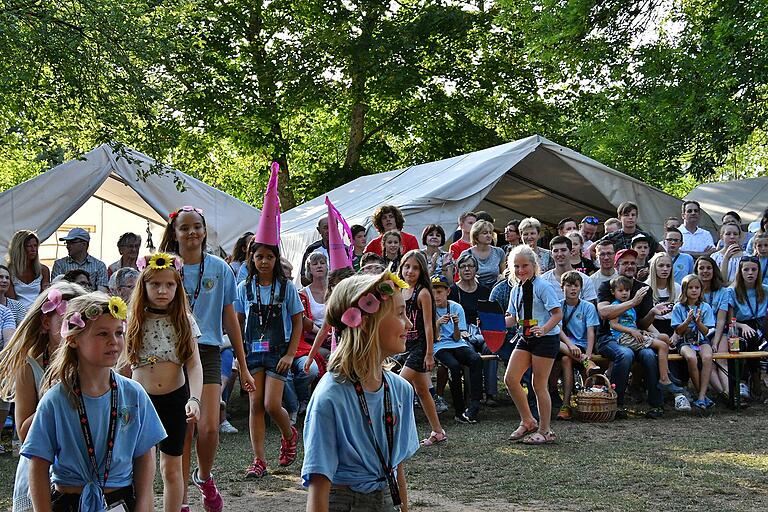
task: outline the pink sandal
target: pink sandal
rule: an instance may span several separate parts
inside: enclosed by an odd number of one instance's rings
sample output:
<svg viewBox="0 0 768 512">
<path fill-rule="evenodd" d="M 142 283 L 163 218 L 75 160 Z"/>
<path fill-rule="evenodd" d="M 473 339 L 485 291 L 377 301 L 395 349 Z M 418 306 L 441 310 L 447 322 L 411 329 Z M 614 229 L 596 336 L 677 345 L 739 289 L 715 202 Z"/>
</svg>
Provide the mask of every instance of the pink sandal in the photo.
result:
<svg viewBox="0 0 768 512">
<path fill-rule="evenodd" d="M 429 437 L 421 441 L 421 446 L 427 447 L 447 441 L 447 435 L 443 429 L 440 433 L 433 431 Z"/>
<path fill-rule="evenodd" d="M 535 433 L 538 429 L 538 424 L 534 423 L 532 427 L 527 427 L 521 422 L 517 429 L 509 436 L 509 440 L 514 442 L 518 442 L 530 434 Z"/>
</svg>

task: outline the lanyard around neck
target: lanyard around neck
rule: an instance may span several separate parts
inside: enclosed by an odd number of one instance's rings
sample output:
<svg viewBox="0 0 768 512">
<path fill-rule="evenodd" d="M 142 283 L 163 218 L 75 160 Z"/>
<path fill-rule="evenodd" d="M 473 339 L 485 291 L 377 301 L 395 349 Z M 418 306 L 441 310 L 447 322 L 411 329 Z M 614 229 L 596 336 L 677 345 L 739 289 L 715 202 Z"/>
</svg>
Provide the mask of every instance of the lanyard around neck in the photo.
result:
<svg viewBox="0 0 768 512">
<path fill-rule="evenodd" d="M 373 426 L 363 388 L 359 380 L 354 382 L 354 387 L 358 400 L 362 416 L 368 426 L 368 433 L 375 450 L 386 479 L 391 495 L 393 503 L 396 507 L 400 505 L 401 501 L 398 484 L 394 475 L 393 461 L 394 441 L 394 418 L 391 400 L 389 384 L 386 377 L 386 371 L 382 375 L 384 394 L 384 421 L 388 447 L 388 453 L 389 457 L 388 462 L 384 457 L 383 453 L 375 436 Z"/>
<path fill-rule="evenodd" d="M 73 391 L 78 400 L 77 404 L 79 419 L 88 457 L 92 467 L 97 484 L 103 488 L 106 487 L 112 460 L 117 425 L 118 407 L 118 392 L 117 383 L 113 372 L 110 370 L 110 391 L 111 395 L 109 424 L 104 461 L 104 470 L 103 481 L 99 478 L 99 465 L 95 453 L 94 439 L 91 430 L 83 396 L 78 376 L 76 378 Z"/>
</svg>

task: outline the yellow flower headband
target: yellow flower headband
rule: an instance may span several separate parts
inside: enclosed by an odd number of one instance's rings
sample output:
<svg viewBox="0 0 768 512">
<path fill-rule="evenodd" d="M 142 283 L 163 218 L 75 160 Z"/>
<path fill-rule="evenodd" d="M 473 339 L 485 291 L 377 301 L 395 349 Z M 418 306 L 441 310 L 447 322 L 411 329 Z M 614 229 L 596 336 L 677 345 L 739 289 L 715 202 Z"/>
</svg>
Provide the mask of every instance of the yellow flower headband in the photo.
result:
<svg viewBox="0 0 768 512">
<path fill-rule="evenodd" d="M 136 262 L 138 271 L 143 271 L 147 266 L 151 269 L 156 270 L 161 270 L 168 269 L 172 267 L 179 271 L 183 268 L 183 262 L 180 257 L 161 252 L 159 252 L 152 255 L 142 256 L 139 257 Z"/>
<path fill-rule="evenodd" d="M 127 305 L 122 298 L 115 296 L 111 296 L 106 307 L 103 307 L 95 304 L 88 307 L 82 314 L 78 311 L 74 312 L 66 321 L 62 323 L 61 330 L 62 337 L 66 338 L 73 329 L 78 328 L 82 329 L 85 328 L 85 319 L 89 320 L 93 320 L 106 313 L 110 314 L 113 318 L 125 321 L 127 317 Z"/>
</svg>

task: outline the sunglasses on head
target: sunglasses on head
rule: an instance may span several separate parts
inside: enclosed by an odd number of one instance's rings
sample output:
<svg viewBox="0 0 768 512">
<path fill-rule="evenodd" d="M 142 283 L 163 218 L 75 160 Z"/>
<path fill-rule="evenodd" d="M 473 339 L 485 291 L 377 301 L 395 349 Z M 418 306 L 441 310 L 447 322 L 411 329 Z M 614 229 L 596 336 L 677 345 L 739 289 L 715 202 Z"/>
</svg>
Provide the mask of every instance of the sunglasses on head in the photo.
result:
<svg viewBox="0 0 768 512">
<path fill-rule="evenodd" d="M 582 219 L 582 223 L 586 223 L 592 225 L 597 225 L 601 222 L 600 221 L 597 217 L 591 216 L 587 216 Z"/>
<path fill-rule="evenodd" d="M 759 257 L 755 256 L 743 256 L 740 258 L 740 262 L 750 262 L 754 263 L 759 264 Z"/>
<path fill-rule="evenodd" d="M 199 208 L 187 205 L 183 206 L 176 211 L 169 214 L 169 219 L 173 219 L 178 216 L 182 212 L 195 212 L 202 217 L 203 215 L 203 209 Z"/>
</svg>

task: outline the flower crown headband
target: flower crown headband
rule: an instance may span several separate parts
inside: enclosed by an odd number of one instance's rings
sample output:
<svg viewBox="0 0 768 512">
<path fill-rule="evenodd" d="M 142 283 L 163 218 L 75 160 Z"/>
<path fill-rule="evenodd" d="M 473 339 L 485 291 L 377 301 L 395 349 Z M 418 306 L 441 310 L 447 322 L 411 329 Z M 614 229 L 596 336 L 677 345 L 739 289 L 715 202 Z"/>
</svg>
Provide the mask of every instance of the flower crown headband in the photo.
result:
<svg viewBox="0 0 768 512">
<path fill-rule="evenodd" d="M 69 337 L 70 332 L 76 328 L 84 329 L 86 324 L 83 316 L 88 320 L 93 320 L 104 314 L 110 314 L 113 318 L 125 321 L 127 316 L 127 305 L 122 298 L 115 296 L 110 296 L 107 306 L 101 306 L 94 304 L 88 307 L 83 313 L 77 312 L 73 313 L 71 317 L 62 323 L 61 330 L 61 334 L 63 338 Z"/>
<path fill-rule="evenodd" d="M 136 261 L 137 269 L 142 272 L 147 266 L 151 269 L 156 270 L 161 270 L 168 269 L 172 267 L 177 271 L 181 271 L 183 267 L 183 262 L 180 257 L 171 255 L 167 253 L 158 252 L 152 255 L 140 256 Z"/>
<path fill-rule="evenodd" d="M 394 294 L 396 289 L 400 289 L 409 288 L 409 285 L 396 275 L 391 272 L 387 271 L 385 280 L 378 283 L 373 291 L 367 293 L 360 297 L 357 302 L 348 308 L 341 317 L 341 321 L 347 326 L 355 328 L 362 325 L 363 315 L 371 315 L 377 312 L 380 308 L 382 301 L 386 301 Z"/>
</svg>

